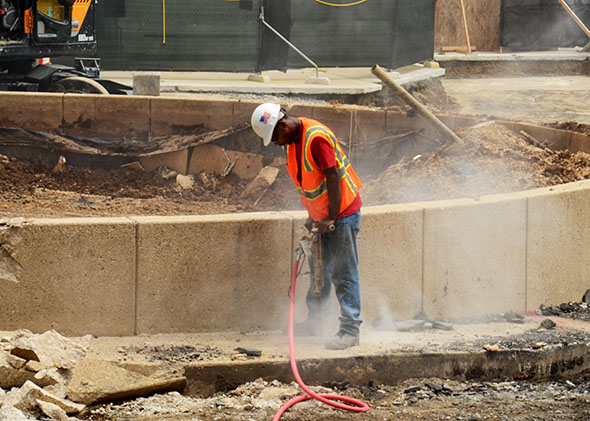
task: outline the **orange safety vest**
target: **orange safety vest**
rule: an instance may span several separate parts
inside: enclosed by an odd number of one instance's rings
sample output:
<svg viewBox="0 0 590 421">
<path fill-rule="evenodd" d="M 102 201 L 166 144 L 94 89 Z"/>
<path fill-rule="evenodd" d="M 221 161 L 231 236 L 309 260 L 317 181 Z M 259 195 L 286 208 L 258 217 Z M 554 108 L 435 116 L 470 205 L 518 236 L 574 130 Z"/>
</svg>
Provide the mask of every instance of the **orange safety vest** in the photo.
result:
<svg viewBox="0 0 590 421">
<path fill-rule="evenodd" d="M 327 139 L 334 148 L 337 167 L 341 182 L 341 201 L 339 215 L 353 202 L 362 186 L 361 182 L 341 148 L 333 132 L 326 126 L 314 120 L 306 118 L 298 118 L 303 125 L 302 148 L 302 156 L 297 158 L 296 145 L 288 145 L 284 146 L 287 156 L 287 169 L 301 196 L 301 201 L 314 221 L 319 221 L 329 217 L 329 201 L 326 178 L 321 170 L 314 161 L 311 150 L 312 142 L 319 137 Z M 301 166 L 302 183 L 299 183 L 297 175 L 299 166 Z"/>
</svg>

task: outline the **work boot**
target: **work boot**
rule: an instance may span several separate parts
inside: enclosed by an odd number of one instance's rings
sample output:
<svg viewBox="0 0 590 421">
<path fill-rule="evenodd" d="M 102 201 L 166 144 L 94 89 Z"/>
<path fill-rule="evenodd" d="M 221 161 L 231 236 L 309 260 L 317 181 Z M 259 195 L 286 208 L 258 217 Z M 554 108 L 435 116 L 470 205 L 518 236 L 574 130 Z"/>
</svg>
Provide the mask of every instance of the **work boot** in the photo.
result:
<svg viewBox="0 0 590 421">
<path fill-rule="evenodd" d="M 303 322 L 296 324 L 293 328 L 293 332 L 294 336 L 300 337 L 311 336 L 322 336 L 322 329 L 321 324 L 317 321 L 312 320 L 308 319 Z"/>
<path fill-rule="evenodd" d="M 353 335 L 343 332 L 338 332 L 337 335 L 330 338 L 326 341 L 325 348 L 333 350 L 343 350 L 355 346 L 359 346 L 359 335 Z"/>
</svg>

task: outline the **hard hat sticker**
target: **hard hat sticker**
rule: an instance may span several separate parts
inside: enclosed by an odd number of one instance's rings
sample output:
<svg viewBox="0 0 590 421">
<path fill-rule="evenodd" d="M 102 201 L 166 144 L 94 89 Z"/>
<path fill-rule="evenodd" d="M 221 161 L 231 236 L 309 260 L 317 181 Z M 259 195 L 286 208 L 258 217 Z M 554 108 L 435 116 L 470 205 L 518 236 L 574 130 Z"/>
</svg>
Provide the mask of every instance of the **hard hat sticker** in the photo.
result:
<svg viewBox="0 0 590 421">
<path fill-rule="evenodd" d="M 267 124 L 270 117 L 271 117 L 270 113 L 266 112 L 261 116 L 260 121 L 261 122 L 265 124 Z"/>
</svg>

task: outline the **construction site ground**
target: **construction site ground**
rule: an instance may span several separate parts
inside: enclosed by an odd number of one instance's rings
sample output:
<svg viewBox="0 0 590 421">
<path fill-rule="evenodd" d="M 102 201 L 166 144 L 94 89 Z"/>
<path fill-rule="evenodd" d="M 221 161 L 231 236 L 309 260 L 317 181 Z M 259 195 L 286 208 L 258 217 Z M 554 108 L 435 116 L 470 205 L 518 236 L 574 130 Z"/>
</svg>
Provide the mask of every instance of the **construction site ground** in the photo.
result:
<svg viewBox="0 0 590 421">
<path fill-rule="evenodd" d="M 373 409 L 367 414 L 345 413 L 314 402 L 299 404 L 284 416 L 284 420 L 442 420 L 585 420 L 590 416 L 589 373 L 564 374 L 551 377 L 540 374 L 560 353 L 567 354 L 570 347 L 587 346 L 590 340 L 590 324 L 570 318 L 588 318 L 587 305 L 567 317 L 536 315 L 495 315 L 480 319 L 446 324 L 443 328 L 416 322 L 376 323 L 363 329 L 361 346 L 341 351 L 324 350 L 321 337 L 297 337 L 295 348 L 303 378 L 315 378 L 314 369 L 328 373 L 324 379 L 312 384 L 315 392 L 341 394 L 366 401 Z M 282 404 L 301 393 L 296 384 L 288 379 L 287 337 L 285 332 L 241 332 L 235 333 L 168 334 L 127 337 L 93 337 L 85 358 L 110 362 L 135 372 L 154 377 L 187 376 L 187 393 L 170 392 L 120 401 L 89 405 L 77 418 L 95 420 L 269 420 Z M 496 369 L 478 364 L 483 354 L 496 354 L 483 359 L 509 360 L 515 358 L 515 353 L 530 354 L 539 373 L 520 372 L 502 377 L 493 374 Z M 444 379 L 437 375 L 448 359 L 467 358 L 465 379 Z M 387 382 L 365 380 L 379 377 L 370 361 L 383 359 L 398 376 Z M 239 348 L 259 351 L 261 356 L 246 356 Z M 425 355 L 432 358 L 412 359 L 412 366 L 408 367 L 409 357 Z M 412 378 L 407 372 L 432 374 Z M 10 337 L 15 332 L 0 332 L 0 337 Z M 555 327 L 545 326 L 548 319 L 555 323 Z M 103 372 L 105 384 L 109 382 L 109 375 Z M 274 371 L 277 377 L 268 376 Z"/>
<path fill-rule="evenodd" d="M 526 121 L 586 132 L 590 123 L 587 110 L 590 88 L 587 77 L 555 74 L 543 77 L 441 79 L 415 95 L 434 110 L 482 116 L 482 125 L 457 131 L 467 144 L 463 150 L 454 145 L 443 145 L 432 153 L 393 164 L 379 173 L 365 174 L 363 198 L 366 205 L 442 199 L 516 191 L 590 178 L 590 154 L 548 150 L 492 122 L 495 118 Z M 87 357 L 108 361 L 154 376 L 192 375 L 194 367 L 225 367 L 236 373 L 236 383 L 222 379 L 207 394 L 193 390 L 192 396 L 171 392 L 154 396 L 95 405 L 78 415 L 78 419 L 107 420 L 269 420 L 281 404 L 301 391 L 288 380 L 255 379 L 256 368 L 276 364 L 287 367 L 287 339 L 285 332 L 181 334 L 92 338 Z M 60 174 L 34 163 L 6 160 L 0 164 L 0 214 L 9 217 L 39 217 L 203 214 L 302 209 L 284 168 L 273 186 L 258 203 L 238 198 L 246 183 L 230 175 L 224 178 L 205 173 L 195 176 L 195 186 L 187 190 L 158 172 L 144 172 L 128 169 L 108 171 L 77 168 L 67 165 Z M 590 420 L 590 373 L 580 372 L 560 378 L 494 376 L 474 371 L 468 380 L 447 380 L 437 377 L 436 364 L 428 359 L 433 375 L 405 379 L 396 384 L 328 380 L 318 383 L 316 390 L 331 391 L 367 401 L 373 409 L 367 414 L 349 414 L 312 402 L 300 404 L 284 416 L 284 420 L 416 420 Z M 388 356 L 392 367 L 407 362 L 401 357 L 411 355 L 462 353 L 473 355 L 496 353 L 510 358 L 512 350 L 529 351 L 539 362 L 571 346 L 590 344 L 590 323 L 583 317 L 575 319 L 535 314 L 522 318 L 499 314 L 482 320 L 448 321 L 451 330 L 435 329 L 430 325 L 413 331 L 398 331 L 365 320 L 360 346 L 343 351 L 326 351 L 317 338 L 297 338 L 296 350 L 303 369 L 315 366 L 308 361 L 325 360 L 335 374 L 346 360 Z M 238 347 L 255 348 L 262 352 L 260 357 L 243 356 Z M 540 323 L 548 317 L 557 324 L 554 329 L 541 328 Z M 206 95 L 183 90 L 169 95 Z M 278 97 L 263 93 L 252 96 L 264 100 Z M 239 371 L 250 363 L 254 370 Z M 15 332 L 0 332 L 0 336 L 11 336 Z M 441 98 L 441 85 L 447 96 Z"/>
</svg>

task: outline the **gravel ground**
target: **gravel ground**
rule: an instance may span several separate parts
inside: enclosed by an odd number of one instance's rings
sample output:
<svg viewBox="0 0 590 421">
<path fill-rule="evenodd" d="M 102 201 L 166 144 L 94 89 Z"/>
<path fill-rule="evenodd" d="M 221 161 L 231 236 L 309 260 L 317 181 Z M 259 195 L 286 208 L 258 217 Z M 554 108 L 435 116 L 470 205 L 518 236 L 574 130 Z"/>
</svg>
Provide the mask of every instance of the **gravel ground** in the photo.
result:
<svg viewBox="0 0 590 421">
<path fill-rule="evenodd" d="M 459 382 L 435 379 L 410 380 L 394 387 L 369 384 L 361 387 L 346 385 L 326 385 L 327 387 L 314 388 L 316 392 L 335 393 L 358 398 L 367 402 L 371 407 L 370 412 L 363 414 L 346 413 L 316 402 L 307 402 L 299 404 L 287 412 L 282 419 L 287 420 L 441 420 L 447 419 L 471 421 L 482 420 L 590 420 L 590 385 L 588 376 L 573 379 L 539 383 L 506 381 L 496 382 Z M 269 420 L 282 404 L 300 393 L 295 384 L 286 385 L 278 382 L 268 382 L 258 380 L 242 386 L 230 393 L 216 395 L 206 399 L 193 398 L 174 393 L 138 399 L 118 405 L 109 404 L 94 408 L 89 413 L 90 419 L 95 421 L 126 420 Z"/>
</svg>

